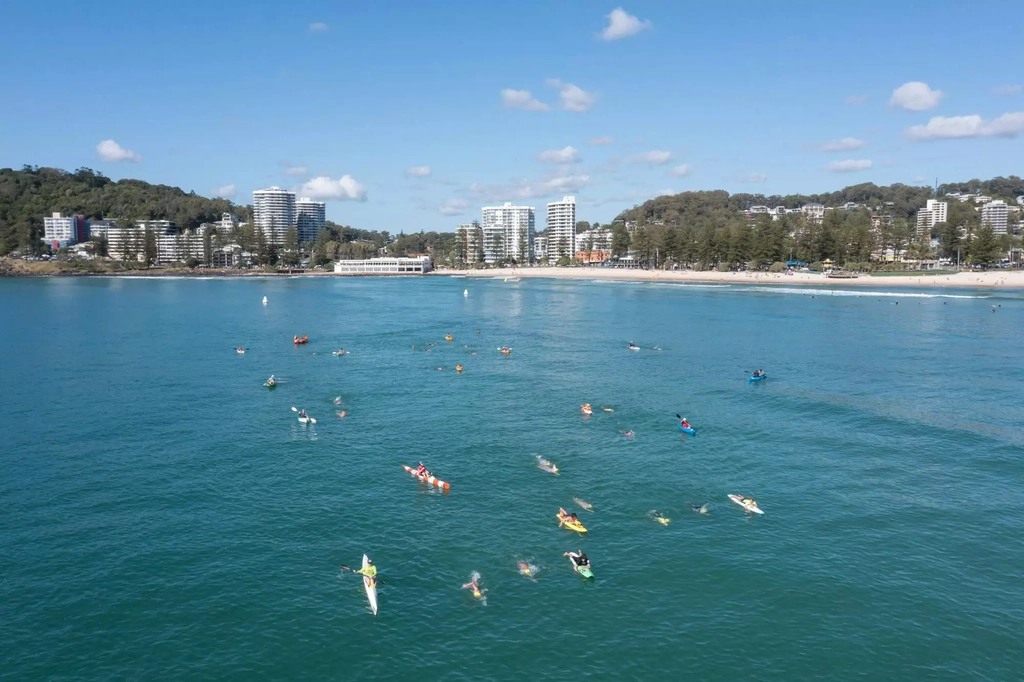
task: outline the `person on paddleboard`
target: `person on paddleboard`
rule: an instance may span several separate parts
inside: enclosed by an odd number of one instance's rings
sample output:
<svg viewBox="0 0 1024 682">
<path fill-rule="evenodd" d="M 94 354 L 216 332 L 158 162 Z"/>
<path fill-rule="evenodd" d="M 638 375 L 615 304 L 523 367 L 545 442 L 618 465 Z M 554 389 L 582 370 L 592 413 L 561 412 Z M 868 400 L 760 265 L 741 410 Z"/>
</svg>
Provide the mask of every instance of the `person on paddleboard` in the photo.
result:
<svg viewBox="0 0 1024 682">
<path fill-rule="evenodd" d="M 573 561 L 578 567 L 589 567 L 590 563 L 588 558 L 584 552 L 579 550 L 576 552 L 568 552 L 567 554 Z"/>
</svg>

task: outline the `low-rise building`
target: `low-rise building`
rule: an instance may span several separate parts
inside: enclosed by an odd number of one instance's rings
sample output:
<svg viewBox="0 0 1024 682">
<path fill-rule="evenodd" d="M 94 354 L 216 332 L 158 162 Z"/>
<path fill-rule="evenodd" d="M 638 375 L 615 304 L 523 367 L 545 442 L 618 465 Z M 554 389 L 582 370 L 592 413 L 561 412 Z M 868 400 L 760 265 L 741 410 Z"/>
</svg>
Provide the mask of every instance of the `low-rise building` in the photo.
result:
<svg viewBox="0 0 1024 682">
<path fill-rule="evenodd" d="M 823 222 L 825 209 L 824 205 L 819 203 L 808 203 L 801 206 L 800 211 L 808 223 L 819 223 Z"/>
<path fill-rule="evenodd" d="M 44 218 L 44 235 L 42 240 L 50 244 L 51 248 L 56 249 L 74 245 L 86 241 L 88 229 L 88 223 L 83 215 L 63 216 L 58 211 Z"/>
<path fill-rule="evenodd" d="M 409 257 L 397 257 L 377 258 L 361 260 L 342 260 L 335 262 L 334 269 L 335 274 L 395 275 L 402 274 L 426 274 L 432 270 L 432 262 L 429 256 Z"/>
<path fill-rule="evenodd" d="M 574 252 L 595 251 L 611 251 L 612 235 L 611 228 L 602 226 L 582 232 L 576 233 Z"/>
</svg>

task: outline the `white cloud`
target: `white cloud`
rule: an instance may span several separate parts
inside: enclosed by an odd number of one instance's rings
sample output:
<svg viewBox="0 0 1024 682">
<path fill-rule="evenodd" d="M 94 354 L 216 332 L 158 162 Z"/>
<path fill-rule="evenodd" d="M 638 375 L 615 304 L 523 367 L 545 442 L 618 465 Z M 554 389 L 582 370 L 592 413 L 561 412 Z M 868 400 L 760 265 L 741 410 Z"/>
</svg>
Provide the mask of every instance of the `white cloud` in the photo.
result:
<svg viewBox="0 0 1024 682">
<path fill-rule="evenodd" d="M 328 24 L 321 22 L 316 22 L 309 24 L 308 30 L 311 32 L 324 32 L 328 30 Z"/>
<path fill-rule="evenodd" d="M 406 168 L 405 173 L 406 177 L 429 177 L 431 174 L 431 168 L 426 165 L 421 166 L 413 166 Z"/>
<path fill-rule="evenodd" d="M 307 174 L 307 168 L 303 166 L 288 166 L 285 170 L 285 174 L 292 176 L 303 176 Z"/>
<path fill-rule="evenodd" d="M 1012 138 L 1024 133 L 1024 112 L 1010 112 L 993 119 L 987 120 L 978 115 L 944 117 L 940 116 L 934 117 L 925 125 L 916 125 L 908 129 L 905 134 L 910 140 L 923 141 L 941 139 L 972 138 L 977 137 L 999 137 Z"/>
<path fill-rule="evenodd" d="M 577 112 L 584 112 L 590 110 L 596 101 L 596 95 L 587 92 L 573 84 L 565 83 L 556 78 L 545 79 L 546 84 L 559 90 L 560 105 L 563 110 Z"/>
<path fill-rule="evenodd" d="M 367 196 L 366 188 L 349 175 L 345 175 L 337 180 L 333 180 L 328 176 L 320 176 L 312 179 L 303 184 L 301 188 L 301 195 L 316 199 L 333 199 L 345 201 L 350 200 L 365 201 Z"/>
<path fill-rule="evenodd" d="M 852 95 L 845 98 L 845 103 L 851 105 L 859 105 L 865 103 L 869 97 L 866 95 Z"/>
<path fill-rule="evenodd" d="M 991 93 L 997 95 L 1013 95 L 1021 93 L 1023 87 L 1019 84 L 1008 84 L 992 88 Z"/>
<path fill-rule="evenodd" d="M 640 20 L 635 16 L 629 14 L 620 7 L 613 10 L 607 17 L 609 23 L 601 33 L 601 39 L 608 41 L 620 39 L 632 36 L 644 30 L 652 27 L 652 23 L 648 20 Z"/>
<path fill-rule="evenodd" d="M 765 182 L 767 178 L 765 174 L 759 173 L 751 173 L 746 175 L 738 177 L 737 181 L 741 183 L 761 183 Z"/>
<path fill-rule="evenodd" d="M 233 184 L 229 184 L 214 189 L 212 193 L 214 197 L 229 198 L 233 198 L 236 193 L 236 186 Z"/>
<path fill-rule="evenodd" d="M 690 166 L 686 164 L 674 166 L 669 172 L 669 174 L 675 177 L 684 177 L 690 174 L 692 170 Z"/>
<path fill-rule="evenodd" d="M 96 146 L 96 150 L 101 160 L 109 162 L 115 162 L 128 161 L 137 162 L 142 160 L 142 157 L 131 150 L 124 148 L 112 139 L 102 141 Z"/>
<path fill-rule="evenodd" d="M 539 182 L 517 181 L 509 185 L 488 185 L 474 184 L 470 186 L 469 191 L 477 197 L 488 201 L 497 202 L 525 199 L 535 199 L 577 192 L 590 183 L 590 176 L 582 174 L 574 175 L 570 174 L 550 177 Z"/>
<path fill-rule="evenodd" d="M 894 90 L 889 102 L 891 106 L 913 111 L 920 111 L 935 108 L 946 94 L 941 91 L 933 90 L 924 82 L 911 81 L 904 84 Z"/>
<path fill-rule="evenodd" d="M 550 108 L 545 104 L 533 98 L 531 92 L 527 90 L 503 89 L 501 92 L 502 103 L 505 108 L 514 109 L 519 109 L 529 111 L 546 111 Z"/>
<path fill-rule="evenodd" d="M 864 147 L 867 143 L 856 138 L 846 137 L 828 141 L 818 146 L 818 150 L 825 153 L 832 152 L 852 151 Z"/>
<path fill-rule="evenodd" d="M 647 152 L 636 154 L 629 157 L 629 161 L 633 163 L 644 163 L 652 165 L 663 165 L 672 161 L 674 157 L 670 151 L 653 150 Z"/>
<path fill-rule="evenodd" d="M 446 200 L 442 206 L 438 207 L 438 211 L 443 215 L 448 216 L 452 216 L 463 215 L 470 207 L 470 201 L 463 199 L 455 198 Z"/>
<path fill-rule="evenodd" d="M 560 150 L 546 150 L 538 155 L 539 160 L 550 163 L 567 164 L 577 163 L 580 159 L 580 155 L 578 150 L 571 146 L 567 146 Z"/>
<path fill-rule="evenodd" d="M 852 160 L 834 161 L 827 165 L 827 170 L 834 172 L 853 172 L 868 169 L 872 167 L 872 161 L 864 159 L 860 160 Z"/>
<path fill-rule="evenodd" d="M 589 144 L 593 146 L 597 146 L 608 145 L 614 142 L 612 138 L 608 136 L 599 136 L 593 138 L 589 140 Z"/>
</svg>

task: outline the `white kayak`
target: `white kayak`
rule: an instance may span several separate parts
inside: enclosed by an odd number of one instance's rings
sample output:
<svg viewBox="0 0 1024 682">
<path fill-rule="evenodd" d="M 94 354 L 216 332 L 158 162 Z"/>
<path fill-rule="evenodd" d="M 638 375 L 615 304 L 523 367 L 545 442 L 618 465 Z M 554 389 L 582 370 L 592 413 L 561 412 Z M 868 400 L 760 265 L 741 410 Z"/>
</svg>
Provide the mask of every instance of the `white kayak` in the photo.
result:
<svg viewBox="0 0 1024 682">
<path fill-rule="evenodd" d="M 763 515 L 764 513 L 757 505 L 755 501 L 747 502 L 741 495 L 728 494 L 729 499 L 743 508 L 748 512 Z"/>
<path fill-rule="evenodd" d="M 369 577 L 364 575 L 363 580 L 364 586 L 372 613 L 376 615 L 378 611 L 377 594 L 377 590 L 375 580 Z M 364 554 L 362 562 L 362 568 L 364 569 L 369 566 L 369 560 L 368 556 Z"/>
<path fill-rule="evenodd" d="M 303 417 L 302 416 L 298 417 L 298 422 L 305 424 L 316 424 L 316 420 L 314 418 L 308 417 Z"/>
</svg>

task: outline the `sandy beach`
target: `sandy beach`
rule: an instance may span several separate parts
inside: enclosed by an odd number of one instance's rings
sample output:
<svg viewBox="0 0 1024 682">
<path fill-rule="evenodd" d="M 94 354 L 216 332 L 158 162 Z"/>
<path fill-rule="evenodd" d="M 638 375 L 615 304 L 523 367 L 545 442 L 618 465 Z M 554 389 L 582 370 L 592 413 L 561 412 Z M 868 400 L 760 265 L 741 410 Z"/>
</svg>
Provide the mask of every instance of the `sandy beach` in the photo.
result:
<svg viewBox="0 0 1024 682">
<path fill-rule="evenodd" d="M 510 268 L 475 270 L 456 270 L 442 269 L 434 271 L 433 275 L 454 275 L 472 277 L 533 277 L 695 283 L 800 286 L 815 285 L 837 287 L 866 286 L 901 287 L 923 287 L 997 289 L 1024 289 L 1024 271 L 998 270 L 983 272 L 961 272 L 952 274 L 920 275 L 860 276 L 856 278 L 829 278 L 821 274 L 800 272 L 790 274 L 759 272 L 672 271 L 589 267 L 536 267 L 532 268 Z"/>
</svg>

